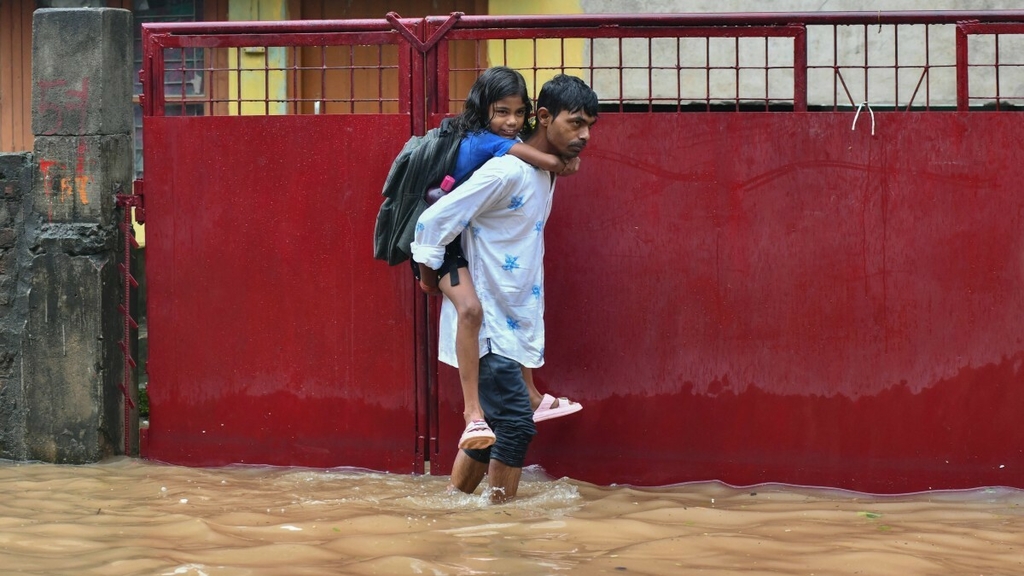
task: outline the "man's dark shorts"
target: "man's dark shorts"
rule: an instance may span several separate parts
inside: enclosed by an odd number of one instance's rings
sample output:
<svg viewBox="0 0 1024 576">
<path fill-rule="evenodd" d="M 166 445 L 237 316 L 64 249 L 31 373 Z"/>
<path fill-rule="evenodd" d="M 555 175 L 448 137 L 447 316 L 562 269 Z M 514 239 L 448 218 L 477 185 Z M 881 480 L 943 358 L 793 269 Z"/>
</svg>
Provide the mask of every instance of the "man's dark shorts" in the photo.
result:
<svg viewBox="0 0 1024 576">
<path fill-rule="evenodd" d="M 519 363 L 500 355 L 489 353 L 480 359 L 479 397 L 487 421 L 498 439 L 491 447 L 481 450 L 465 450 L 466 454 L 477 461 L 486 464 L 492 458 L 514 468 L 522 468 L 528 446 L 536 432 L 529 396 Z"/>
<path fill-rule="evenodd" d="M 460 283 L 458 269 L 468 267 L 468 261 L 465 257 L 462 246 L 462 236 L 461 234 L 445 247 L 445 254 L 442 266 L 439 270 L 439 279 L 444 277 L 447 274 L 451 274 L 450 282 L 452 286 L 456 286 Z"/>
</svg>

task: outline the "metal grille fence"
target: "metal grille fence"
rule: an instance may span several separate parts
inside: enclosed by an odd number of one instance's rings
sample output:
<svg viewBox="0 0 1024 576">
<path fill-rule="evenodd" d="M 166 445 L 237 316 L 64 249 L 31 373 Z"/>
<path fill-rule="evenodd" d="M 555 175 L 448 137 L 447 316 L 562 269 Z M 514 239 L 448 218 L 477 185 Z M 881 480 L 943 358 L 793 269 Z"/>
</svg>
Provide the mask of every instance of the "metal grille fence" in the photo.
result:
<svg viewBox="0 0 1024 576">
<path fill-rule="evenodd" d="M 480 71 L 495 64 L 519 68 L 536 88 L 558 71 L 580 75 L 595 87 L 607 111 L 809 111 L 851 108 L 867 103 L 876 110 L 1018 109 L 1024 96 L 1024 12 L 899 12 L 895 13 L 842 13 L 554 16 L 491 17 L 455 15 L 423 19 L 402 19 L 392 13 L 386 20 L 255 23 L 193 23 L 145 25 L 146 115 L 173 115 L 200 106 L 205 115 L 258 114 L 409 113 L 408 91 L 415 80 L 400 73 L 413 47 L 424 54 L 428 94 L 420 94 L 434 113 L 457 113 L 470 84 Z"/>
<path fill-rule="evenodd" d="M 312 21 L 268 23 L 187 23 L 144 26 L 143 108 L 145 115 L 170 115 L 187 106 L 202 106 L 205 115 L 238 115 L 373 113 L 408 113 L 409 81 L 398 72 L 409 65 L 409 48 L 388 21 Z M 395 20 L 396 24 L 416 26 L 419 22 Z M 181 89 L 165 90 L 165 86 L 177 86 Z"/>
</svg>

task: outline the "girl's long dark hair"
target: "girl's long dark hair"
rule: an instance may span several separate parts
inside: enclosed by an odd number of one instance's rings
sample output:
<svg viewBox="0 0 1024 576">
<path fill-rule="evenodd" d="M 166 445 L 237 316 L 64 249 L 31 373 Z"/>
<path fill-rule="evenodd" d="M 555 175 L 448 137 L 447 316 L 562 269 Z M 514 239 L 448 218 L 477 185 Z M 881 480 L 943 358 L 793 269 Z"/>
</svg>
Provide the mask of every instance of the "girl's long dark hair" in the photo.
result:
<svg viewBox="0 0 1024 576">
<path fill-rule="evenodd" d="M 484 70 L 474 83 L 466 99 L 463 111 L 453 121 L 453 127 L 461 134 L 469 133 L 484 129 L 489 129 L 491 104 L 510 96 L 520 96 L 526 108 L 526 119 L 532 117 L 532 104 L 525 79 L 520 72 L 504 66 L 496 66 Z M 530 122 L 524 122 L 523 133 L 524 138 L 529 136 Z"/>
</svg>

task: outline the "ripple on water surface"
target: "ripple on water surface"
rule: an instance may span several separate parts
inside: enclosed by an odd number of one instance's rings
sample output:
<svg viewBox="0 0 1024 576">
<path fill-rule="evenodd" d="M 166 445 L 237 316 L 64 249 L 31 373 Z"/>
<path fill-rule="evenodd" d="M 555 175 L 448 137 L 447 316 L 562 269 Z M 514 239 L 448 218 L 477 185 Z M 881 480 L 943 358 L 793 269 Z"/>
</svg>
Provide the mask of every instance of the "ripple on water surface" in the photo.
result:
<svg viewBox="0 0 1024 576">
<path fill-rule="evenodd" d="M 0 462 L 0 565 L 4 574 L 152 575 L 461 574 L 736 574 L 1024 574 L 1024 495 L 1020 490 L 997 488 L 880 497 L 835 490 L 772 485 L 736 489 L 714 481 L 665 487 L 596 486 L 564 478 L 552 480 L 537 467 L 526 468 L 518 499 L 503 506 L 490 505 L 482 489 L 471 495 L 447 492 L 447 477 L 397 475 L 345 469 L 324 470 L 247 466 L 206 469 L 180 467 L 122 458 L 96 465 L 70 466 Z"/>
</svg>

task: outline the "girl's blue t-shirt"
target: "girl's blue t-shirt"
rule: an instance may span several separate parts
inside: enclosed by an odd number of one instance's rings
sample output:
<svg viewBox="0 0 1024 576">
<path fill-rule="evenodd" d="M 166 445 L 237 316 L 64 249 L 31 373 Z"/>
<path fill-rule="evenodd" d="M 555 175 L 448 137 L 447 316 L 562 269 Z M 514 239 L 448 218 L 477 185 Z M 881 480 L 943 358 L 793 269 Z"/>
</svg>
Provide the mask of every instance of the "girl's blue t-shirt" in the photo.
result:
<svg viewBox="0 0 1024 576">
<path fill-rule="evenodd" d="M 486 130 L 481 130 L 464 135 L 459 150 L 455 168 L 452 176 L 456 182 L 460 182 L 484 163 L 491 158 L 505 155 L 518 140 L 505 138 Z"/>
</svg>

